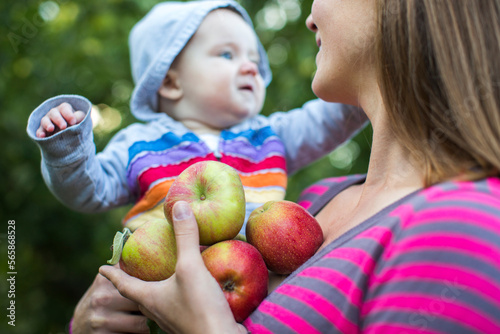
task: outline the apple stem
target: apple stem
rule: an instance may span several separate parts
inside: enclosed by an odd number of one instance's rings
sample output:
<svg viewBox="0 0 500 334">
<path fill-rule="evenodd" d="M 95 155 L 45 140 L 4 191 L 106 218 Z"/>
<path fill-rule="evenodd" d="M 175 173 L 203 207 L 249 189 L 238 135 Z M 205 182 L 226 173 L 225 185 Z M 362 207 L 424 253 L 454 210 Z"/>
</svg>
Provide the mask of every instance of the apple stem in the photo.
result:
<svg viewBox="0 0 500 334">
<path fill-rule="evenodd" d="M 235 286 L 235 283 L 232 281 L 228 281 L 224 283 L 223 290 L 226 291 L 230 291 L 230 292 L 234 290 Z"/>
<path fill-rule="evenodd" d="M 118 263 L 120 259 L 124 244 L 132 233 L 129 228 L 124 228 L 122 232 L 117 232 L 114 237 L 112 248 L 113 253 L 111 259 L 106 262 L 109 264 L 114 265 Z"/>
</svg>

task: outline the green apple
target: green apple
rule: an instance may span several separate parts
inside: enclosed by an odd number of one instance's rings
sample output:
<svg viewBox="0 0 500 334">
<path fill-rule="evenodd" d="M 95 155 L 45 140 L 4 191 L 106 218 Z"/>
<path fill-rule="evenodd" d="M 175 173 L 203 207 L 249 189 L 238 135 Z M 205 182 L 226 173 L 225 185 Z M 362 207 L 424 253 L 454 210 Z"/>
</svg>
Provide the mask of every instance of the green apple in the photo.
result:
<svg viewBox="0 0 500 334">
<path fill-rule="evenodd" d="M 175 236 L 173 228 L 165 219 L 157 219 L 146 222 L 140 226 L 132 233 L 126 228 L 123 233 L 117 232 L 113 245 L 113 258 L 107 262 L 113 264 L 119 263 L 121 269 L 130 275 L 146 281 L 160 281 L 168 278 L 174 273 L 177 259 L 177 254 Z"/>
<path fill-rule="evenodd" d="M 237 240 L 226 240 L 215 244 L 204 250 L 201 255 L 207 268 L 212 275 L 218 282 L 228 302 L 234 317 L 237 322 L 241 322 L 249 316 L 267 295 L 268 281 L 268 271 L 261 255 L 256 248 L 243 241 Z"/>
<path fill-rule="evenodd" d="M 241 180 L 235 169 L 226 164 L 215 161 L 203 161 L 194 164 L 187 168 L 175 179 L 166 196 L 164 204 L 164 214 L 168 221 L 172 223 L 172 211 L 174 204 L 178 201 L 185 201 L 189 203 L 198 224 L 201 245 L 211 245 L 219 241 L 232 239 L 236 237 L 243 225 L 245 217 L 245 196 Z"/>
<path fill-rule="evenodd" d="M 246 233 L 247 241 L 258 249 L 263 257 L 268 269 L 278 274 L 288 274 L 294 271 L 314 254 L 323 242 L 323 235 L 321 227 L 315 218 L 306 210 L 301 206 L 293 202 L 284 200 L 280 201 L 270 201 L 266 203 L 252 212 L 249 217 L 246 228 Z"/>
</svg>

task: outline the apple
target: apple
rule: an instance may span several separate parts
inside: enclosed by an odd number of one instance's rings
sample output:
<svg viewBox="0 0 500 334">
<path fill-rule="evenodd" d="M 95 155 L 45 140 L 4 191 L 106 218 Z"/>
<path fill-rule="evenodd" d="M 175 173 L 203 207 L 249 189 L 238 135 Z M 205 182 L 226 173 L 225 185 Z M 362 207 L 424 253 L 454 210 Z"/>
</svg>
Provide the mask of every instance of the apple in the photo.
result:
<svg viewBox="0 0 500 334">
<path fill-rule="evenodd" d="M 207 248 L 201 255 L 208 270 L 218 282 L 228 302 L 234 317 L 237 322 L 241 322 L 247 318 L 257 307 L 267 295 L 269 274 L 263 259 L 261 255 L 255 247 L 243 241 L 237 240 L 226 240 L 215 244 Z"/>
<path fill-rule="evenodd" d="M 237 236 L 243 225 L 245 217 L 245 195 L 241 180 L 235 169 L 226 164 L 215 161 L 202 161 L 194 164 L 185 169 L 175 180 L 167 193 L 164 204 L 164 214 L 168 221 L 172 222 L 172 210 L 175 203 L 180 200 L 188 202 L 192 210 L 198 224 L 201 245 L 211 245 L 219 241 L 232 239 Z"/>
<path fill-rule="evenodd" d="M 278 274 L 288 274 L 294 271 L 314 254 L 323 242 L 323 232 L 317 220 L 305 209 L 301 206 L 291 201 L 281 200 L 283 201 L 269 201 L 254 210 L 249 216 L 246 228 L 246 233 L 247 241 L 259 250 L 269 270 Z"/>
<path fill-rule="evenodd" d="M 174 273 L 177 260 L 177 254 L 175 237 L 173 227 L 164 219 L 157 219 L 146 222 L 140 226 L 132 233 L 126 228 L 123 233 L 117 232 L 113 245 L 113 258 L 107 262 L 110 264 L 115 264 L 119 262 L 121 269 L 130 275 L 146 281 L 160 281 L 168 278 Z"/>
</svg>

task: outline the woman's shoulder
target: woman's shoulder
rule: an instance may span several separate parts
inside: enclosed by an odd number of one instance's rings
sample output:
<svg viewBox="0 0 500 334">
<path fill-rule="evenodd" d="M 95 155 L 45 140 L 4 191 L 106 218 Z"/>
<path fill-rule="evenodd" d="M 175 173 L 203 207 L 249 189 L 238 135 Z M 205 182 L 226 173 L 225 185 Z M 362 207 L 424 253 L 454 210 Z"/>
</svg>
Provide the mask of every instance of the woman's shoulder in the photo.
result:
<svg viewBox="0 0 500 334">
<path fill-rule="evenodd" d="M 337 193 L 348 186 L 359 181 L 364 180 L 365 176 L 364 174 L 354 174 L 354 175 L 331 177 L 325 178 L 318 181 L 304 189 L 299 197 L 297 203 L 307 209 L 309 209 L 313 203 L 322 197 L 329 195 L 331 198 L 330 191 L 336 189 L 338 189 Z"/>
<path fill-rule="evenodd" d="M 413 197 L 407 202 L 397 208 L 392 214 L 400 217 L 403 228 L 408 227 L 413 224 L 442 223 L 452 221 L 472 224 L 479 227 L 488 225 L 495 229 L 496 233 L 500 234 L 500 179 L 496 178 L 489 178 L 477 181 L 457 182 L 447 182 L 426 188 Z"/>
<path fill-rule="evenodd" d="M 374 330 L 397 328 L 397 318 L 421 329 L 431 327 L 437 332 L 463 332 L 465 328 L 479 332 L 498 332 L 500 325 L 498 321 L 500 305 L 500 180 L 491 178 L 474 182 L 449 182 L 427 188 L 399 206 L 386 218 L 395 222 L 370 278 L 362 313 L 366 320 L 365 325 Z"/>
<path fill-rule="evenodd" d="M 398 221 L 394 229 L 394 241 L 397 248 L 441 251 L 450 255 L 449 259 L 462 254 L 496 254 L 500 257 L 500 204 L 500 180 L 496 178 L 489 178 L 483 180 L 471 182 L 448 182 L 427 188 L 392 211 L 390 215 Z M 498 268 L 500 273 L 500 262 L 497 262 Z"/>
</svg>

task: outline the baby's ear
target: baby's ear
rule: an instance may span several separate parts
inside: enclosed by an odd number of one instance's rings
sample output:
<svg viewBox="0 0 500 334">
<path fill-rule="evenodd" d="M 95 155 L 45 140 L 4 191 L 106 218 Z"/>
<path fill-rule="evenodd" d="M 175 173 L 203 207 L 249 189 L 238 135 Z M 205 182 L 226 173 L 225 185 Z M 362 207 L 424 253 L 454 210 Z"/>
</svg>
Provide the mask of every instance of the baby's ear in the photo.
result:
<svg viewBox="0 0 500 334">
<path fill-rule="evenodd" d="M 176 101 L 181 99 L 183 95 L 183 91 L 181 87 L 177 72 L 171 68 L 165 77 L 159 90 L 158 89 L 158 94 L 162 97 L 174 101 Z"/>
</svg>

